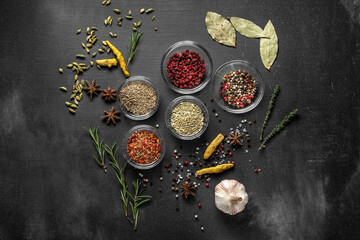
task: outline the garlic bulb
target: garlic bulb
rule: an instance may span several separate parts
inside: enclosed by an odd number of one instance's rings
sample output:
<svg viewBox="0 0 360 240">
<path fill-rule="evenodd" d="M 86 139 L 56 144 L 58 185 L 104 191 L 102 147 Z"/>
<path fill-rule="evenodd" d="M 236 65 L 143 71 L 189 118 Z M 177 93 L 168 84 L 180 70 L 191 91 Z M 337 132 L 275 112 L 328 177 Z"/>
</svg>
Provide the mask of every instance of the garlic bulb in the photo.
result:
<svg viewBox="0 0 360 240">
<path fill-rule="evenodd" d="M 215 204 L 217 208 L 227 214 L 234 215 L 244 210 L 245 207 L 248 201 L 248 195 L 245 190 L 245 186 L 237 181 L 235 180 L 222 180 L 215 188 Z"/>
</svg>

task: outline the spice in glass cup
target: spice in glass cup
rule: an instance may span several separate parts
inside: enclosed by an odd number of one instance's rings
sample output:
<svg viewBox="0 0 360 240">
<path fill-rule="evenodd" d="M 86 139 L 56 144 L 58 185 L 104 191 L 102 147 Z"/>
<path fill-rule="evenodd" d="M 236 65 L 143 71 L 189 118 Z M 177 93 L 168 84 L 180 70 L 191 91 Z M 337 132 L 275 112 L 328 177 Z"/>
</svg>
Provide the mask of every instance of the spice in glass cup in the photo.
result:
<svg viewBox="0 0 360 240">
<path fill-rule="evenodd" d="M 140 130 L 142 131 L 137 131 L 133 133 L 131 137 L 129 137 L 127 145 L 127 152 L 130 159 L 135 162 L 139 164 L 149 164 L 157 160 L 160 155 L 161 151 L 161 144 L 160 140 L 156 135 L 156 134 L 150 131 L 144 130 Z"/>
</svg>

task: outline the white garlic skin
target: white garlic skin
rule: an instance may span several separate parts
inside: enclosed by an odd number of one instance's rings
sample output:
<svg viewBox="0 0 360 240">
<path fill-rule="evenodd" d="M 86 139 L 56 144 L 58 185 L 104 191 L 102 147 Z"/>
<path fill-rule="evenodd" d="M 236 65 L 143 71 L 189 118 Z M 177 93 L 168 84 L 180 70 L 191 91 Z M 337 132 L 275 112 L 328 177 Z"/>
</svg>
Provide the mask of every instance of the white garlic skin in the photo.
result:
<svg viewBox="0 0 360 240">
<path fill-rule="evenodd" d="M 237 181 L 235 180 L 227 180 L 227 179 L 220 182 L 215 188 L 215 204 L 218 209 L 230 215 L 234 215 L 244 210 L 246 205 L 248 201 L 248 195 L 245 190 L 245 186 Z"/>
</svg>

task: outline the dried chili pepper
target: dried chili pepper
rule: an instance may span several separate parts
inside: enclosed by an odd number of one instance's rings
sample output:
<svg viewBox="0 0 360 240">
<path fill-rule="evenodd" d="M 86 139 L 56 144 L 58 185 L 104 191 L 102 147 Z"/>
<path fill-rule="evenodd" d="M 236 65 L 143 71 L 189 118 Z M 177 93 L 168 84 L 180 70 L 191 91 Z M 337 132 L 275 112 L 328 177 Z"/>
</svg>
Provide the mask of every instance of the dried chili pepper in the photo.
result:
<svg viewBox="0 0 360 240">
<path fill-rule="evenodd" d="M 152 131 L 140 130 L 142 131 L 137 131 L 128 139 L 127 148 L 127 152 L 130 159 L 137 163 L 142 164 L 148 164 L 153 162 L 160 156 L 161 148 L 161 144 L 159 139 Z"/>
<path fill-rule="evenodd" d="M 226 163 L 228 164 L 224 164 L 218 165 L 214 167 L 205 168 L 197 171 L 196 174 L 199 175 L 214 173 L 220 173 L 233 167 L 235 165 L 231 163 Z"/>
</svg>

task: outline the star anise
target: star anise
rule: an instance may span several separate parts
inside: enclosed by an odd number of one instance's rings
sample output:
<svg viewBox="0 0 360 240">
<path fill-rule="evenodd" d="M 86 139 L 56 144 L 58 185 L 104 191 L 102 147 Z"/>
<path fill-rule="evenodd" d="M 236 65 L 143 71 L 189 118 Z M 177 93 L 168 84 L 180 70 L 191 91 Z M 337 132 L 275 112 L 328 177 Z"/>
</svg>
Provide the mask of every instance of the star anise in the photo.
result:
<svg viewBox="0 0 360 240">
<path fill-rule="evenodd" d="M 115 126 L 116 124 L 116 119 L 120 120 L 120 117 L 116 115 L 120 113 L 120 111 L 115 111 L 115 108 L 113 107 L 112 106 L 111 110 L 107 111 L 104 111 L 104 113 L 105 115 L 100 118 L 105 119 L 106 119 L 106 124 L 109 124 L 111 120 Z"/>
<path fill-rule="evenodd" d="M 87 94 L 89 95 L 91 100 L 92 100 L 93 96 L 94 93 L 97 97 L 98 93 L 96 92 L 101 92 L 101 89 L 99 89 L 100 85 L 99 84 L 95 84 L 95 79 L 94 79 L 91 85 L 86 79 L 86 82 L 88 86 L 89 87 L 83 87 L 84 90 L 87 90 Z"/>
<path fill-rule="evenodd" d="M 187 198 L 189 194 L 193 196 L 195 196 L 195 193 L 193 192 L 196 188 L 195 185 L 194 187 L 192 182 L 191 182 L 187 184 L 184 180 L 183 183 L 181 187 L 181 194 L 183 194 L 185 198 Z"/>
<path fill-rule="evenodd" d="M 104 94 L 103 92 L 102 97 L 104 97 L 104 100 L 107 102 L 116 101 L 116 91 L 115 89 L 111 90 L 111 89 L 109 86 L 107 90 L 105 89 L 103 89 Z"/>
<path fill-rule="evenodd" d="M 233 132 L 235 133 L 230 133 L 230 136 L 228 136 L 228 139 L 231 140 L 230 145 L 236 146 L 237 145 L 242 146 L 241 140 L 243 136 L 243 135 L 238 133 L 238 131 Z"/>
</svg>

